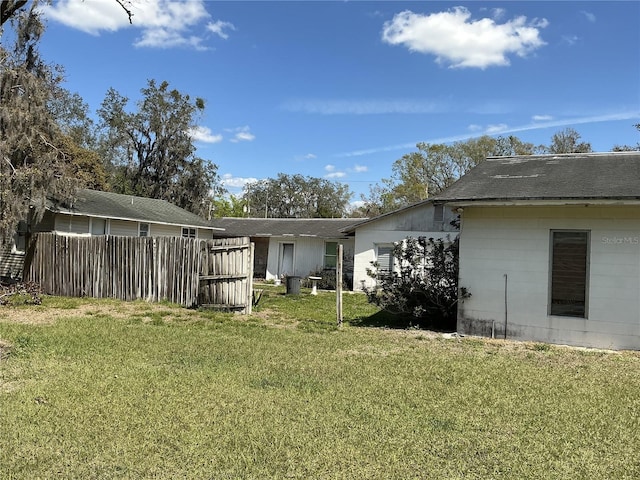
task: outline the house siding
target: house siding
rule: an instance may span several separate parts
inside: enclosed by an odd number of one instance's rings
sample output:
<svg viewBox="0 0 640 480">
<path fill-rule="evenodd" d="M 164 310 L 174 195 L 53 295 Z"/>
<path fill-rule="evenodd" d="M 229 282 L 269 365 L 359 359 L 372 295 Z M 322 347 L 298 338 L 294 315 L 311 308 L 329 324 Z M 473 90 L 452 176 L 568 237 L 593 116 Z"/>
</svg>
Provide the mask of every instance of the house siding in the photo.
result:
<svg viewBox="0 0 640 480">
<path fill-rule="evenodd" d="M 119 236 L 138 236 L 138 222 L 134 221 L 119 220 L 111 219 L 110 222 L 109 234 Z"/>
<path fill-rule="evenodd" d="M 353 276 L 354 274 L 353 290 L 361 290 L 365 285 L 368 289 L 375 285 L 375 280 L 367 275 L 367 269 L 371 268 L 371 262 L 376 261 L 376 249 L 378 245 L 387 245 L 402 241 L 406 238 L 424 236 L 436 239 L 446 239 L 447 235 L 454 239 L 458 232 L 450 223 L 457 215 L 448 208 L 444 208 L 444 220 L 440 222 L 434 222 L 434 208 L 431 203 L 426 205 L 402 211 L 395 214 L 382 217 L 378 220 L 356 228 Z"/>
<path fill-rule="evenodd" d="M 181 237 L 182 235 L 182 227 L 180 226 L 169 225 L 157 224 L 149 223 L 149 236 L 160 237 L 160 236 Z M 136 230 L 136 235 L 138 234 Z"/>
<path fill-rule="evenodd" d="M 492 329 L 497 338 L 503 338 L 506 324 L 507 338 L 612 349 L 640 349 L 640 208 L 625 206 L 611 206 L 603 207 L 582 205 L 546 207 L 465 207 L 461 225 L 459 285 L 468 289 L 472 296 L 459 304 L 458 331 L 464 334 L 491 335 Z M 549 315 L 550 261 L 550 235 L 552 230 L 582 230 L 590 232 L 587 285 L 587 318 L 580 318 Z"/>
<path fill-rule="evenodd" d="M 85 216 L 59 214 L 55 216 L 54 225 L 55 231 L 62 234 L 83 235 L 90 235 L 89 226 L 89 217 Z"/>
<path fill-rule="evenodd" d="M 327 239 L 303 237 L 273 237 L 269 239 L 269 246 L 265 276 L 267 280 L 276 279 L 281 272 L 278 271 L 280 258 L 281 244 L 286 243 L 290 243 L 294 244 L 294 258 L 293 271 L 288 273 L 292 275 L 305 277 L 312 273 L 322 269 L 324 265 L 324 254 L 325 242 L 336 242 L 343 244 L 344 272 L 348 273 L 353 262 L 354 242 L 352 239 Z"/>
</svg>

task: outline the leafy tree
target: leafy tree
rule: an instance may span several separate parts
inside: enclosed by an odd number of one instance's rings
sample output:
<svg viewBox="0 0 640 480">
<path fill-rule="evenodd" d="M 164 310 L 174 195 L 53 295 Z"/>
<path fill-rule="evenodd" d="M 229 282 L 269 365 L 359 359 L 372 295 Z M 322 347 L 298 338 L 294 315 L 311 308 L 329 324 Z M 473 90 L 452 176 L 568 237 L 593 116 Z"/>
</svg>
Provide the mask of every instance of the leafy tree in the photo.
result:
<svg viewBox="0 0 640 480">
<path fill-rule="evenodd" d="M 113 89 L 109 90 L 98 113 L 102 121 L 103 135 L 100 140 L 101 153 L 115 163 L 111 187 L 116 192 L 166 200 L 191 211 L 206 216 L 210 197 L 220 195 L 223 191 L 215 164 L 195 156 L 195 148 L 190 131 L 195 125 L 196 116 L 204 110 L 204 101 L 198 97 L 194 100 L 175 89 L 170 89 L 167 81 L 158 84 L 153 80 L 149 80 L 147 87 L 141 90 L 143 97 L 137 104 L 137 112 L 127 112 L 128 99 Z"/>
<path fill-rule="evenodd" d="M 58 85 L 54 90 L 52 97 L 48 100 L 48 108 L 62 134 L 79 147 L 93 150 L 97 149 L 96 125 L 89 115 L 89 106 L 84 101 L 80 95 L 76 93 L 72 93 Z"/>
<path fill-rule="evenodd" d="M 227 197 L 222 197 L 211 200 L 211 216 L 220 218 L 221 217 L 246 217 L 248 212 L 247 211 L 245 199 L 234 195 L 230 195 Z"/>
<path fill-rule="evenodd" d="M 392 178 L 382 180 L 382 184 L 371 187 L 369 196 L 363 196 L 364 206 L 359 209 L 367 216 L 379 215 L 426 199 L 441 192 L 469 170 L 489 156 L 502 155 L 531 154 L 535 151 L 533 145 L 521 141 L 516 137 L 497 137 L 484 136 L 461 142 L 456 142 L 450 145 L 421 143 L 417 144 L 417 151 L 407 154 L 395 161 L 392 167 Z"/>
<path fill-rule="evenodd" d="M 459 292 L 464 299 L 470 296 L 466 289 L 458 290 L 458 236 L 453 242 L 430 238 L 420 237 L 416 238 L 410 237 L 395 244 L 393 254 L 397 268 L 392 271 L 380 271 L 378 263 L 372 262 L 372 268 L 368 270 L 368 274 L 377 281 L 374 287 L 364 289 L 369 301 L 389 312 L 401 316 L 424 327 L 452 330 L 456 327 Z"/>
<path fill-rule="evenodd" d="M 556 133 L 552 137 L 550 147 L 542 147 L 543 153 L 555 154 L 578 153 L 587 153 L 592 152 L 591 144 L 586 142 L 579 142 L 581 135 L 575 130 L 571 128 L 565 128 L 565 129 Z"/>
<path fill-rule="evenodd" d="M 340 218 L 346 215 L 352 194 L 346 185 L 320 178 L 308 177 L 298 174 L 291 175 L 279 173 L 277 177 L 251 183 L 245 187 L 244 199 L 249 208 L 249 216 L 253 217 L 286 218 Z"/>
<path fill-rule="evenodd" d="M 30 8 L 21 9 L 26 2 L 2 2 L 2 27 L 8 20 L 14 32 L 14 42 L 10 47 L 0 46 L 0 237 L 6 239 L 11 236 L 18 222 L 22 220 L 36 220 L 44 213 L 47 198 L 52 196 L 69 199 L 80 181 L 69 169 L 68 157 L 60 146 L 60 132 L 48 107 L 49 102 L 61 79 L 58 70 L 49 66 L 41 59 L 37 50 L 37 44 L 44 30 L 44 26 L 40 18 L 37 1 L 31 2 Z"/>
<path fill-rule="evenodd" d="M 640 142 L 638 142 L 635 146 L 627 145 L 615 145 L 612 149 L 612 151 L 616 152 L 629 151 L 640 151 Z M 635 124 L 634 126 L 640 133 L 640 124 Z"/>
</svg>

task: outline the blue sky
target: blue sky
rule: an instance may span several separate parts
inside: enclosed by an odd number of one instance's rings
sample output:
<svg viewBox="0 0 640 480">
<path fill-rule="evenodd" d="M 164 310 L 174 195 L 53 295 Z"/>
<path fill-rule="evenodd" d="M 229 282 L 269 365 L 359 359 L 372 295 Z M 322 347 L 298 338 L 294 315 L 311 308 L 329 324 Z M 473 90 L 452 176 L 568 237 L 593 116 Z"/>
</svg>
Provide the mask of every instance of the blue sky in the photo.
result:
<svg viewBox="0 0 640 480">
<path fill-rule="evenodd" d="M 575 128 L 595 151 L 607 151 L 617 144 L 637 144 L 640 136 L 632 125 L 640 122 L 640 2 L 590 1 L 415 2 L 389 1 L 196 1 L 132 0 L 133 26 L 114 0 L 55 0 L 47 12 L 48 28 L 40 44 L 44 59 L 65 66 L 66 88 L 81 95 L 94 113 L 111 86 L 134 102 L 149 79 L 164 80 L 185 94 L 206 99 L 206 109 L 196 136 L 199 156 L 214 161 L 230 192 L 239 193 L 245 181 L 296 173 L 348 183 L 356 199 L 390 174 L 393 161 L 414 150 L 417 142 L 446 143 L 486 134 L 513 135 L 533 144 L 549 144 L 552 134 L 567 127 Z"/>
</svg>

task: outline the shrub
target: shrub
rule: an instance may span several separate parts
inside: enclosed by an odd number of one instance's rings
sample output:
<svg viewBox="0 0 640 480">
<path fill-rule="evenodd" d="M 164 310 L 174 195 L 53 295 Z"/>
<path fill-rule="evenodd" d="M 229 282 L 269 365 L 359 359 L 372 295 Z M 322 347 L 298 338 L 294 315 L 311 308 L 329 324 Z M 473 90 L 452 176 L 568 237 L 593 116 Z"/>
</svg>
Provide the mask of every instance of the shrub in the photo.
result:
<svg viewBox="0 0 640 480">
<path fill-rule="evenodd" d="M 4 305 L 31 304 L 40 305 L 42 292 L 40 287 L 37 283 L 31 282 L 19 283 L 13 283 L 5 284 L 0 282 L 0 305 Z"/>
<path fill-rule="evenodd" d="M 317 280 L 317 288 L 321 290 L 336 290 L 336 269 L 325 268 L 327 269 L 321 269 L 310 273 L 309 276 L 313 276 L 321 278 L 321 280 Z M 352 279 L 352 275 L 343 272 L 343 281 L 342 283 L 343 289 L 351 290 L 353 282 Z M 309 288 L 312 286 L 312 282 L 307 276 L 303 280 L 303 286 Z"/>
<path fill-rule="evenodd" d="M 394 314 L 409 315 L 423 327 L 451 330 L 455 330 L 457 315 L 457 305 L 459 297 L 466 298 L 471 295 L 463 287 L 458 292 L 458 236 L 452 242 L 448 236 L 446 240 L 421 237 L 416 238 L 410 237 L 395 244 L 393 252 L 395 266 L 393 271 L 380 270 L 376 262 L 372 262 L 372 268 L 368 269 L 367 274 L 376 280 L 376 286 L 369 288 L 363 288 L 370 302 Z"/>
</svg>

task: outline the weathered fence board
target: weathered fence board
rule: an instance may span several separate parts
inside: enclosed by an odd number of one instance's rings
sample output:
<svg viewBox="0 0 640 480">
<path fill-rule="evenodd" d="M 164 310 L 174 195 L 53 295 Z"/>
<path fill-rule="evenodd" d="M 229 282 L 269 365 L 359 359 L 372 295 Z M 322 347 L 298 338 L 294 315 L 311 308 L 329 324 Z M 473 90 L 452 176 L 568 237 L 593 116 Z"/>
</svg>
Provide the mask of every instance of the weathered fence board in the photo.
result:
<svg viewBox="0 0 640 480">
<path fill-rule="evenodd" d="M 189 307 L 210 305 L 229 310 L 251 313 L 253 250 L 248 238 L 238 238 L 206 240 L 175 237 L 129 237 L 107 236 L 80 237 L 41 233 L 37 237 L 26 275 L 28 280 L 39 283 L 46 294 L 66 296 L 86 296 L 127 300 L 144 299 L 148 301 L 168 301 Z"/>
<path fill-rule="evenodd" d="M 251 313 L 252 303 L 253 247 L 248 237 L 233 238 L 209 240 L 201 246 L 201 259 L 199 295 L 199 304 L 204 307 L 241 311 L 245 313 Z"/>
</svg>

